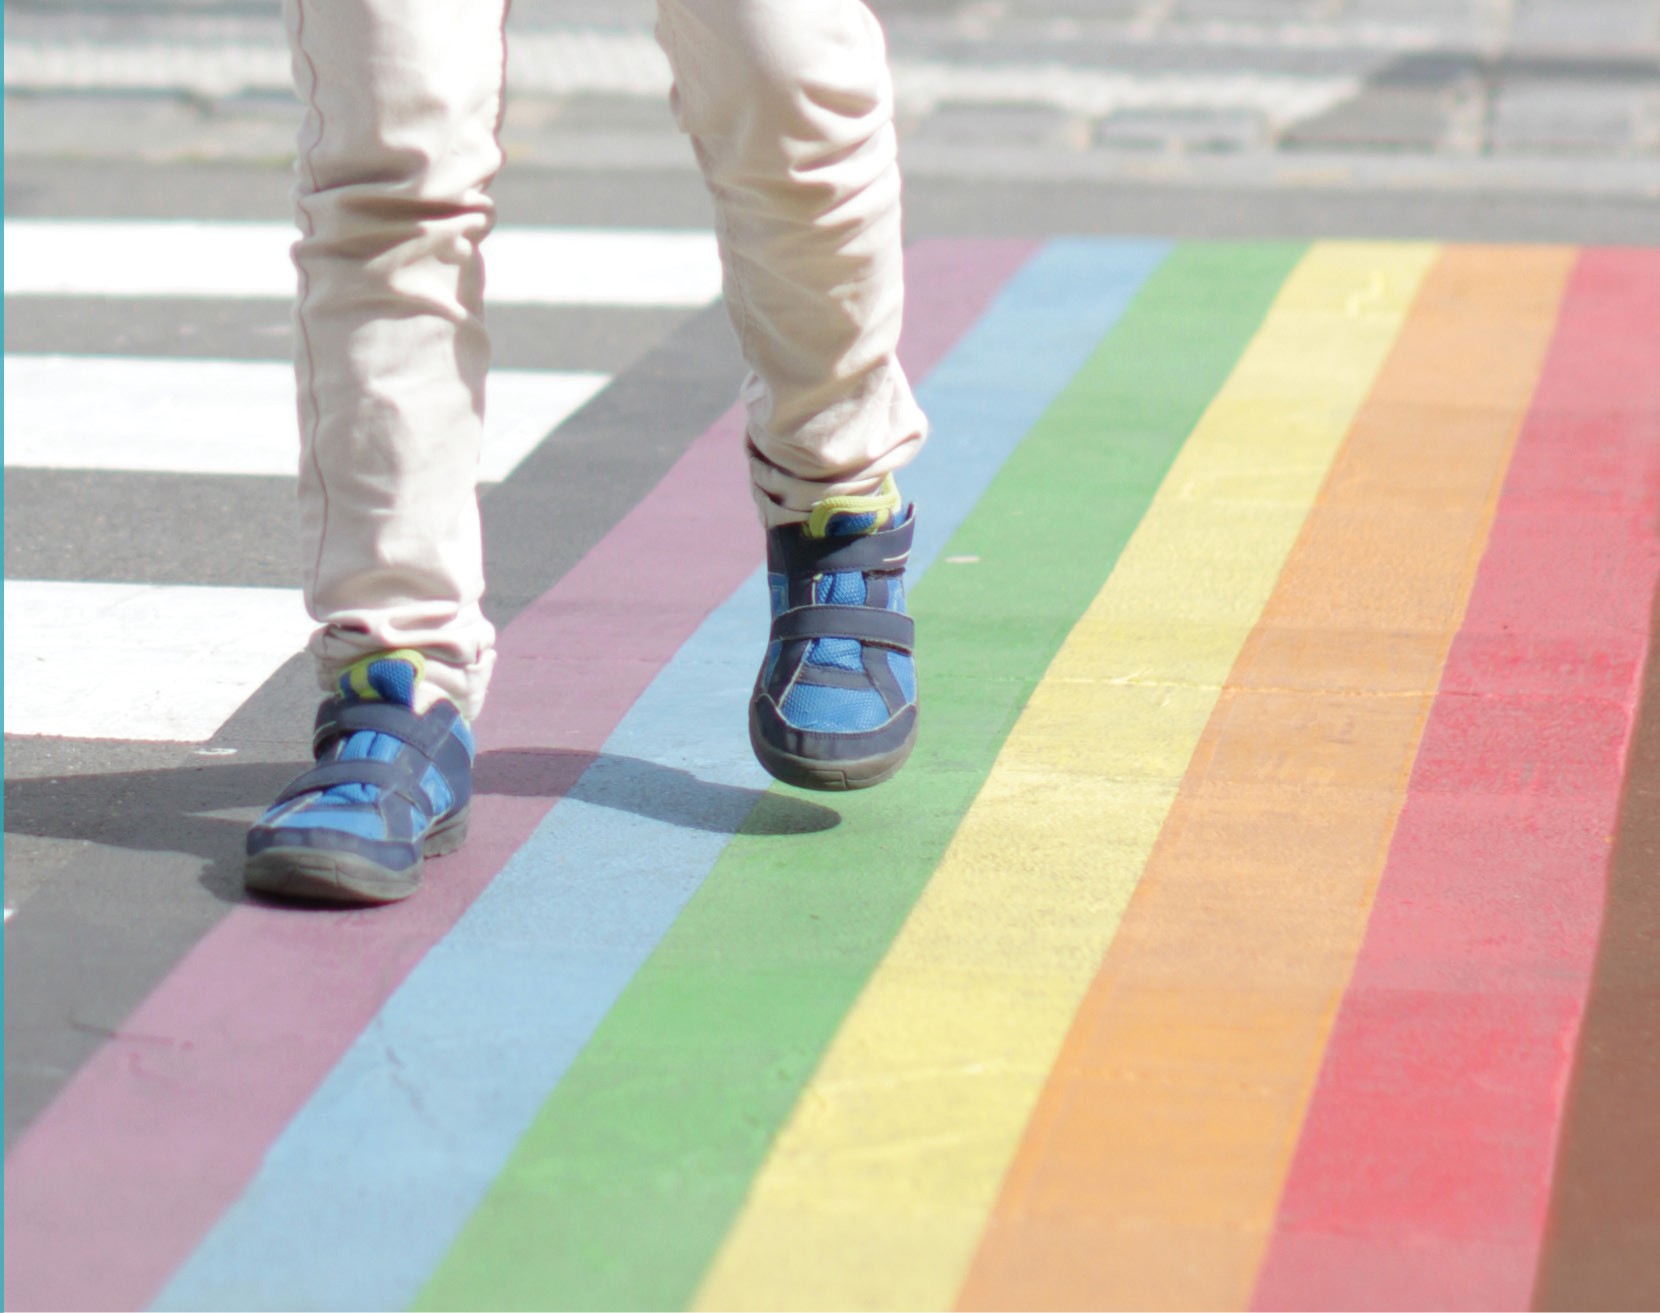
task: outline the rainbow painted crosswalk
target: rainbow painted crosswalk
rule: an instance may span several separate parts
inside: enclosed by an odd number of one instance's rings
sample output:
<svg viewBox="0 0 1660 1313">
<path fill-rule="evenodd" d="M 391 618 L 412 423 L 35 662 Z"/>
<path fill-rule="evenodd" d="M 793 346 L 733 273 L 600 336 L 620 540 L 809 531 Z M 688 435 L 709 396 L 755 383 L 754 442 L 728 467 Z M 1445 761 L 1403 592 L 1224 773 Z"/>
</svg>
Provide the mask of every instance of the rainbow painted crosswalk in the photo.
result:
<svg viewBox="0 0 1660 1313">
<path fill-rule="evenodd" d="M 1087 240 L 926 243 L 911 250 L 907 358 L 937 433 L 902 485 L 921 507 L 911 595 L 923 666 L 924 735 L 904 775 L 869 795 L 813 797 L 767 785 L 744 740 L 744 709 L 767 612 L 734 412 L 691 445 L 659 486 L 503 633 L 470 843 L 407 905 L 344 915 L 244 904 L 214 926 L 17 1142 L 6 1163 L 6 1305 L 18 1308 L 1257 1308 L 1586 1306 L 1660 1283 L 1660 690 L 1648 671 L 1660 546 L 1660 251 L 1374 243 L 1214 245 Z"/>
</svg>

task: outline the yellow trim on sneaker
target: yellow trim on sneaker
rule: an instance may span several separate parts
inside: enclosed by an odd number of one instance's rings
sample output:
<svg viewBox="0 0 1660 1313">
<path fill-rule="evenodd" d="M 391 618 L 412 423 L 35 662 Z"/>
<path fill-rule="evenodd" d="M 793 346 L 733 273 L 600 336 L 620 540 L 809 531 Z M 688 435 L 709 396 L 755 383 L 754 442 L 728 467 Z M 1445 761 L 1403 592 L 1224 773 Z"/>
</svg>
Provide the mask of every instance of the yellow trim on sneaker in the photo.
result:
<svg viewBox="0 0 1660 1313">
<path fill-rule="evenodd" d="M 830 519 L 837 515 L 861 515 L 874 513 L 877 517 L 871 531 L 885 528 L 896 519 L 901 507 L 901 499 L 894 477 L 891 473 L 885 476 L 875 493 L 860 495 L 844 495 L 822 499 L 812 506 L 804 532 L 809 538 L 822 538 L 826 536 Z"/>
<path fill-rule="evenodd" d="M 426 661 L 423 654 L 413 649 L 396 649 L 368 655 L 355 661 L 342 672 L 337 682 L 343 694 L 352 695 L 364 700 L 381 700 L 381 695 L 369 682 L 368 669 L 373 663 L 384 660 L 405 660 L 414 667 L 416 687 L 425 679 Z"/>
</svg>

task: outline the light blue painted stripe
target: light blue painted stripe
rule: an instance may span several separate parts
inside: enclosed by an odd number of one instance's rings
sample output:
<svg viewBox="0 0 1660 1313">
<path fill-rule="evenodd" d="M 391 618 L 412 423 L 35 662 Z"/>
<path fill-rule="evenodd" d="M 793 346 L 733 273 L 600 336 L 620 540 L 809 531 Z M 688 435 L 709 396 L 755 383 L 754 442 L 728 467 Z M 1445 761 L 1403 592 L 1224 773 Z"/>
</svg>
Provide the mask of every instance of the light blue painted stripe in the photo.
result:
<svg viewBox="0 0 1660 1313">
<path fill-rule="evenodd" d="M 514 1144 L 625 986 L 698 887 L 769 781 L 752 757 L 744 729 L 754 666 L 765 640 L 766 589 L 758 571 L 706 620 L 625 717 L 596 761 L 451 931 L 413 971 L 274 1145 L 253 1182 L 154 1302 L 163 1309 L 408 1307 L 488 1187 Z M 1020 270 L 918 392 L 937 435 L 903 477 L 904 491 L 922 506 L 912 557 L 913 579 L 926 570 L 1026 432 L 1075 373 L 1167 252 L 1168 244 L 1077 239 L 1050 243 Z M 779 820 L 809 824 L 830 814 L 793 794 L 774 801 Z"/>
</svg>

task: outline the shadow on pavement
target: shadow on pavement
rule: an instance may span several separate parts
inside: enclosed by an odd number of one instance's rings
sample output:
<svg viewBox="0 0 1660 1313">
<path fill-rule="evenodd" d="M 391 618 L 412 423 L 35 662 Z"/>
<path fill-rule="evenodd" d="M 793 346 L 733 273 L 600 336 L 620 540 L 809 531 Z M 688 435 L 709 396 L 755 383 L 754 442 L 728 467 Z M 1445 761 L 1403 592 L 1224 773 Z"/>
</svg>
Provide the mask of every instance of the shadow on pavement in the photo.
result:
<svg viewBox="0 0 1660 1313">
<path fill-rule="evenodd" d="M 209 863 L 201 883 L 218 898 L 244 902 L 239 880 L 244 831 L 260 810 L 301 768 L 295 763 L 226 763 L 190 767 L 5 780 L 5 822 L 9 833 L 74 840 L 117 849 L 193 856 Z M 610 808 L 681 828 L 715 833 L 778 836 L 824 831 L 841 823 L 838 811 L 799 798 L 704 780 L 689 772 L 637 758 L 585 752 L 503 750 L 480 753 L 475 769 L 475 795 L 555 799 L 573 793 L 584 804 Z"/>
</svg>

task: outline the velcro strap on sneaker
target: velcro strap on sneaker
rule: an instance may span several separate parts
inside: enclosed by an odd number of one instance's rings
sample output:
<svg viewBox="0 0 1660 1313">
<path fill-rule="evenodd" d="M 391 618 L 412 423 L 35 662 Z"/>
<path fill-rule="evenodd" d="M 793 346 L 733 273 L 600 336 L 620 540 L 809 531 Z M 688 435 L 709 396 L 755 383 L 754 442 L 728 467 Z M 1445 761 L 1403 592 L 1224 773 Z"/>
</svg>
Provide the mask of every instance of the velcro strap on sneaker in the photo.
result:
<svg viewBox="0 0 1660 1313">
<path fill-rule="evenodd" d="M 424 717 L 399 704 L 373 701 L 346 701 L 335 699 L 323 703 L 318 712 L 313 739 L 313 752 L 319 756 L 336 738 L 363 730 L 384 733 L 409 745 L 430 759 L 434 758 L 447 736 L 458 713 L 450 704 L 440 703 Z"/>
<path fill-rule="evenodd" d="M 863 606 L 809 605 L 783 612 L 772 622 L 771 637 L 775 642 L 801 639 L 844 638 L 885 647 L 910 655 L 914 648 L 914 620 L 904 613 Z"/>
<path fill-rule="evenodd" d="M 411 771 L 409 762 L 386 762 L 370 759 L 339 761 L 317 766 L 298 777 L 279 794 L 274 805 L 279 805 L 303 794 L 321 792 L 338 785 L 359 784 L 401 795 L 422 811 L 429 811 L 432 805 L 418 790 L 418 779 Z"/>
<path fill-rule="evenodd" d="M 792 577 L 844 573 L 898 573 L 904 569 L 912 543 L 915 515 L 908 515 L 900 525 L 860 536 L 840 536 L 816 539 L 799 532 L 773 534 L 769 539 L 769 569 Z"/>
</svg>

